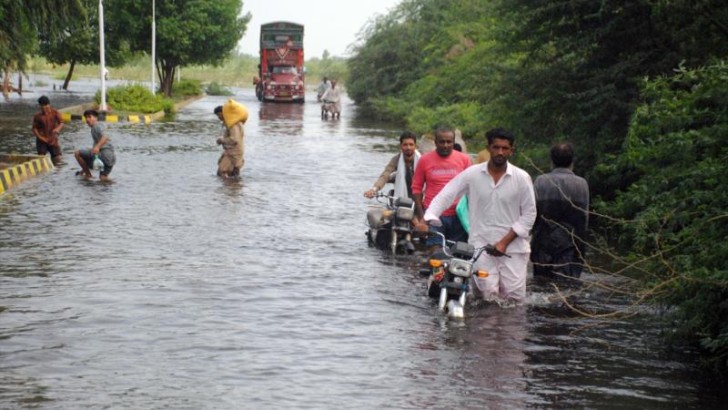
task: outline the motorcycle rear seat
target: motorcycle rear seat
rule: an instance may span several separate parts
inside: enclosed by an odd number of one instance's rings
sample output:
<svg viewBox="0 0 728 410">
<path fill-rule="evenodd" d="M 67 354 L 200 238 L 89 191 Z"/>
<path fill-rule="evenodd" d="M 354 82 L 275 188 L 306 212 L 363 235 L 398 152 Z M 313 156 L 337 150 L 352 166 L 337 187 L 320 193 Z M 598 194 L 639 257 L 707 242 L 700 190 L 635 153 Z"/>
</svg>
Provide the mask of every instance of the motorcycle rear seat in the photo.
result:
<svg viewBox="0 0 728 410">
<path fill-rule="evenodd" d="M 414 203 L 413 199 L 405 197 L 398 197 L 397 200 L 396 205 L 402 207 L 412 207 Z"/>
</svg>

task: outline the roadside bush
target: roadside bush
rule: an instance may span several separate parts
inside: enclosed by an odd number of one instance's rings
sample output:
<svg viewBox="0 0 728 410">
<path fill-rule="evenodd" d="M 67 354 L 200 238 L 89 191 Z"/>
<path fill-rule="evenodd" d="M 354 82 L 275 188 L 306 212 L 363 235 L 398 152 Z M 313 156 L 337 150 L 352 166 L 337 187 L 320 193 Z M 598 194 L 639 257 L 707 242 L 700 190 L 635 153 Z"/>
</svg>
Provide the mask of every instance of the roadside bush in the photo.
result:
<svg viewBox="0 0 728 410">
<path fill-rule="evenodd" d="M 633 252 L 634 266 L 647 274 L 641 294 L 657 303 L 676 307 L 670 310 L 670 327 L 676 326 L 672 336 L 699 344 L 712 368 L 728 377 L 728 272 L 725 261 L 728 257 L 728 191 L 724 190 L 728 170 L 728 148 L 725 143 L 728 132 L 728 65 L 719 61 L 707 67 L 693 70 L 681 69 L 674 77 L 662 77 L 645 82 L 642 93 L 645 102 L 636 111 L 621 155 L 612 162 L 600 164 L 599 173 L 620 175 L 628 179 L 628 186 L 611 202 L 594 202 L 597 211 L 626 221 L 617 228 L 623 246 Z"/>
<path fill-rule="evenodd" d="M 216 82 L 212 82 L 205 88 L 205 94 L 213 96 L 229 96 L 234 94 L 231 91 L 220 84 Z"/>
<path fill-rule="evenodd" d="M 453 127 L 461 130 L 463 137 L 466 141 L 482 137 L 487 129 L 492 127 L 492 123 L 482 116 L 482 108 L 476 103 L 466 102 L 439 106 L 432 108 L 418 107 L 410 111 L 406 118 L 408 127 L 418 133 L 431 132 L 438 124 L 447 124 Z"/>
<path fill-rule="evenodd" d="M 174 110 L 174 103 L 160 95 L 155 95 L 145 86 L 136 84 L 134 85 L 127 85 L 114 87 L 107 90 L 107 104 L 115 111 L 146 114 L 162 111 L 171 114 Z M 100 91 L 96 91 L 95 100 L 98 105 L 101 102 Z"/>
<path fill-rule="evenodd" d="M 201 82 L 197 80 L 186 79 L 179 82 L 173 83 L 172 90 L 172 97 L 176 99 L 183 99 L 196 96 L 202 95 L 202 89 Z"/>
</svg>

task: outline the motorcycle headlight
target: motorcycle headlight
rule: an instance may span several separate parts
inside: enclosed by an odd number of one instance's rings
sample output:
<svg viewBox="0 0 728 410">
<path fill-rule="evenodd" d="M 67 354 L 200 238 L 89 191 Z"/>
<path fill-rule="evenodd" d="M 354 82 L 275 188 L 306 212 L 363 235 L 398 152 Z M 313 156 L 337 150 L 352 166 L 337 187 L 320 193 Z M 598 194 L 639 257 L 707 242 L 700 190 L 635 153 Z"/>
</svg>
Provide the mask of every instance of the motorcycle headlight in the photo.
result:
<svg viewBox="0 0 728 410">
<path fill-rule="evenodd" d="M 461 259 L 452 258 L 450 261 L 448 268 L 449 272 L 456 276 L 465 277 L 470 277 L 472 273 L 472 263 Z"/>
</svg>

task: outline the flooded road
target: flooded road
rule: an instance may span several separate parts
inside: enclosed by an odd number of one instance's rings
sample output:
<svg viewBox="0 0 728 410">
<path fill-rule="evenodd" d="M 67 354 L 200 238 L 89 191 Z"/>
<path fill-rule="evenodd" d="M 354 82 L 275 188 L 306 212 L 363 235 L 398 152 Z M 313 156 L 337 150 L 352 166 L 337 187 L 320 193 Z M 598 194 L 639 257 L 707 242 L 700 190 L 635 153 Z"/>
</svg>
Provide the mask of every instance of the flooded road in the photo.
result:
<svg viewBox="0 0 728 410">
<path fill-rule="evenodd" d="M 206 97 L 183 109 L 173 122 L 146 125 L 110 124 L 108 130 L 119 158 L 110 184 L 76 179 L 72 151 L 92 144 L 89 129 L 83 123 L 68 124 L 61 137 L 66 164 L 49 174 L 21 184 L 0 199 L 0 408 L 170 408 L 175 409 L 318 408 L 711 408 L 720 405 L 716 390 L 707 386 L 691 352 L 667 352 L 650 315 L 605 323 L 574 317 L 559 302 L 547 302 L 548 289 L 531 286 L 528 305 L 517 308 L 477 305 L 464 322 L 450 321 L 437 313 L 435 301 L 425 297 L 425 284 L 414 257 L 393 257 L 367 246 L 364 234 L 367 202 L 362 196 L 397 148 L 398 128 L 356 119 L 356 108 L 346 103 L 340 121 L 321 121 L 318 105 L 262 105 L 247 91 L 233 97 L 247 106 L 251 115 L 245 127 L 245 164 L 240 181 L 221 180 L 214 175 L 220 148 L 214 142 L 222 128 L 212 111 L 225 97 Z M 0 126 L 0 152 L 34 152 L 29 119 L 0 104 L 5 115 Z M 579 306 L 603 309 L 624 303 L 605 294 L 585 292 L 574 297 Z"/>
</svg>

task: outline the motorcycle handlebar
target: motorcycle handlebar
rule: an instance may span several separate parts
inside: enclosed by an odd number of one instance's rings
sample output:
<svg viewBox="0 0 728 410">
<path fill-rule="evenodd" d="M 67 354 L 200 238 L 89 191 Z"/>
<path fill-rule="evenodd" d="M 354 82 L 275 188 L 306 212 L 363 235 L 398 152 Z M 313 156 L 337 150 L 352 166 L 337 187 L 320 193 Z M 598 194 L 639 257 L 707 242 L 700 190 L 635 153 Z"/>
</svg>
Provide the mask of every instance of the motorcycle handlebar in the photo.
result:
<svg viewBox="0 0 728 410">
<path fill-rule="evenodd" d="M 510 258 L 511 256 L 505 253 L 499 251 L 495 246 L 491 244 L 486 245 L 475 249 L 473 260 L 477 260 L 483 251 L 484 252 L 492 256 L 498 257 L 503 256 Z M 444 234 L 440 232 L 434 231 L 429 231 L 427 235 L 435 235 L 440 237 L 442 242 L 442 249 L 445 254 L 450 257 L 454 257 L 450 251 L 449 246 L 455 244 L 455 241 L 447 240 Z"/>
</svg>

